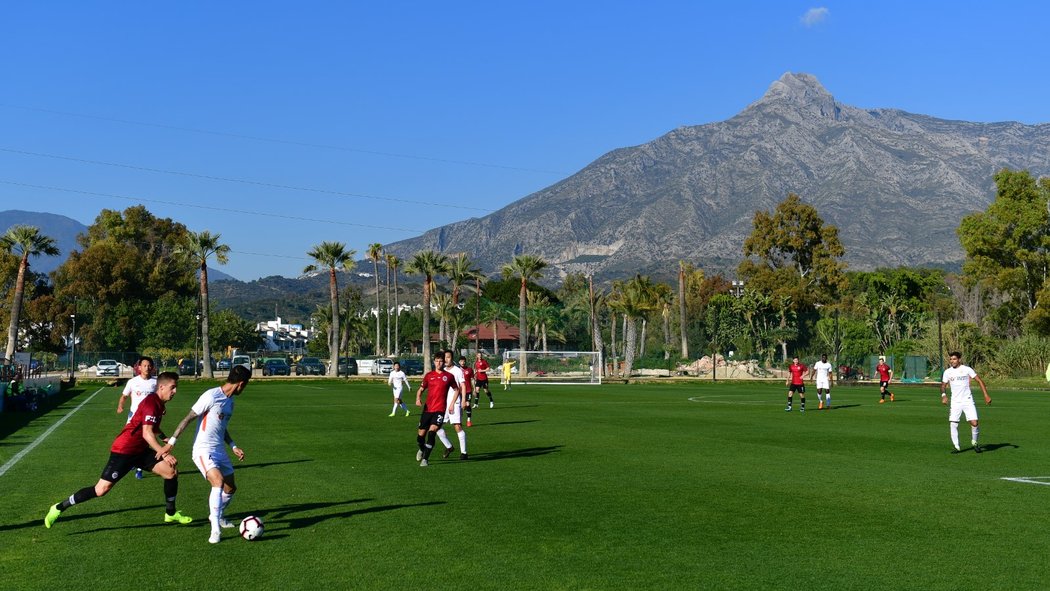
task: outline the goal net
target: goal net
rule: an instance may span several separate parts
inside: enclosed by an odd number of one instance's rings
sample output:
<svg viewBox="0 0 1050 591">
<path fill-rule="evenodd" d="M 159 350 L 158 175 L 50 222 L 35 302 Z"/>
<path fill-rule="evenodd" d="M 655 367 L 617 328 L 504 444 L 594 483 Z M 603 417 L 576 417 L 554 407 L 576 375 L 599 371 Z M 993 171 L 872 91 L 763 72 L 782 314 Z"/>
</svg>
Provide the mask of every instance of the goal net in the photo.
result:
<svg viewBox="0 0 1050 591">
<path fill-rule="evenodd" d="M 600 352 L 578 351 L 532 351 L 508 350 L 503 353 L 503 363 L 497 370 L 501 383 L 505 383 L 508 375 L 511 385 L 537 383 L 557 385 L 600 384 L 602 362 Z"/>
</svg>

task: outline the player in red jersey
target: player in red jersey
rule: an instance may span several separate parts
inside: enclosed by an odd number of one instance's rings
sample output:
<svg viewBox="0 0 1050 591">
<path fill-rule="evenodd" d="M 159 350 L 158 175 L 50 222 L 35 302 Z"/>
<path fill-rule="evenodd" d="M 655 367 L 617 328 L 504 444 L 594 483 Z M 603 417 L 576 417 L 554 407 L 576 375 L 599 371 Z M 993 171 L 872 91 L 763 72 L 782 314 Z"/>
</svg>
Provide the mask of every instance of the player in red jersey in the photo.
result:
<svg viewBox="0 0 1050 591">
<path fill-rule="evenodd" d="M 875 369 L 879 376 L 880 384 L 880 392 L 881 396 L 879 404 L 885 403 L 887 395 L 892 403 L 895 400 L 894 395 L 889 390 L 889 384 L 892 379 L 893 370 L 886 362 L 886 358 L 880 355 L 879 362 Z"/>
<path fill-rule="evenodd" d="M 416 405 L 423 406 L 421 397 L 425 390 L 427 393 L 426 404 L 420 416 L 417 435 L 417 442 L 419 450 L 416 455 L 416 460 L 420 462 L 421 467 L 429 466 L 428 461 L 436 441 L 437 432 L 442 426 L 446 412 L 453 412 L 459 401 L 459 395 L 451 404 L 447 404 L 446 397 L 450 388 L 457 388 L 455 377 L 451 374 L 444 370 L 444 352 L 437 352 L 434 357 L 434 369 L 424 376 L 417 392 Z"/>
<path fill-rule="evenodd" d="M 174 508 L 178 487 L 177 459 L 165 450 L 165 445 L 160 440 L 165 437 L 159 426 L 165 412 L 165 404 L 176 395 L 178 376 L 175 372 L 165 372 L 158 375 L 156 392 L 149 394 L 139 403 L 135 413 L 112 444 L 110 458 L 96 485 L 79 489 L 67 499 L 52 506 L 44 520 L 45 527 L 50 528 L 62 512 L 73 505 L 106 495 L 119 480 L 136 467 L 151 471 L 164 479 L 164 491 L 166 499 L 166 513 L 163 522 L 190 523 L 193 519 L 183 515 Z"/>
<path fill-rule="evenodd" d="M 472 412 L 471 397 L 474 393 L 474 389 L 473 384 L 475 376 L 474 370 L 467 365 L 467 361 L 465 356 L 461 356 L 458 361 L 464 376 L 463 393 L 465 402 L 466 422 L 467 427 L 472 427 Z"/>
<path fill-rule="evenodd" d="M 474 364 L 476 387 L 472 406 L 477 407 L 478 396 L 483 387 L 490 401 L 490 408 L 494 408 L 494 400 L 489 386 L 489 382 L 487 373 L 491 367 L 479 352 Z"/>
<path fill-rule="evenodd" d="M 785 383 L 788 387 L 787 400 L 787 406 L 785 411 L 790 412 L 792 409 L 792 400 L 794 392 L 799 392 L 800 398 L 800 412 L 805 412 L 805 387 L 803 377 L 808 368 L 803 364 L 801 364 L 799 358 L 795 356 L 792 363 L 789 367 L 790 377 Z"/>
</svg>

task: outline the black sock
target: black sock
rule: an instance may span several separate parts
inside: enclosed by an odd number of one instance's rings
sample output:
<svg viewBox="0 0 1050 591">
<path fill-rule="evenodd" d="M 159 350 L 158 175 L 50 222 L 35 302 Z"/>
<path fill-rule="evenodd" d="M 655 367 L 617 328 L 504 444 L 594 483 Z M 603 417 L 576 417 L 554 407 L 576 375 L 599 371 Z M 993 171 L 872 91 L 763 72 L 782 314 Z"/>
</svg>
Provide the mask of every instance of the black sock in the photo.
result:
<svg viewBox="0 0 1050 591">
<path fill-rule="evenodd" d="M 793 400 L 791 396 L 789 396 L 787 400 L 787 405 L 788 407 L 792 406 Z"/>
<path fill-rule="evenodd" d="M 469 403 L 466 409 L 466 417 L 469 422 L 472 418 L 472 407 Z"/>
<path fill-rule="evenodd" d="M 425 435 L 417 435 L 417 444 L 420 451 L 424 451 L 425 449 Z"/>
<path fill-rule="evenodd" d="M 492 392 L 487 392 L 488 397 L 490 401 L 490 402 L 494 402 L 493 397 L 491 393 Z"/>
<path fill-rule="evenodd" d="M 175 502 L 178 490 L 178 478 L 176 477 L 170 479 L 164 480 L 164 492 L 166 500 L 166 511 L 168 515 L 174 515 L 176 512 Z"/>
<path fill-rule="evenodd" d="M 63 511 L 75 504 L 82 503 L 97 497 L 94 486 L 84 487 L 76 492 L 67 499 L 59 503 L 59 510 Z"/>
<path fill-rule="evenodd" d="M 436 441 L 436 431 L 428 431 L 426 438 L 426 444 L 424 448 L 424 458 L 422 459 L 428 460 L 433 449 Z"/>
<path fill-rule="evenodd" d="M 805 398 L 803 397 L 801 398 L 800 399 L 800 408 L 803 408 L 804 410 L 805 404 Z"/>
</svg>

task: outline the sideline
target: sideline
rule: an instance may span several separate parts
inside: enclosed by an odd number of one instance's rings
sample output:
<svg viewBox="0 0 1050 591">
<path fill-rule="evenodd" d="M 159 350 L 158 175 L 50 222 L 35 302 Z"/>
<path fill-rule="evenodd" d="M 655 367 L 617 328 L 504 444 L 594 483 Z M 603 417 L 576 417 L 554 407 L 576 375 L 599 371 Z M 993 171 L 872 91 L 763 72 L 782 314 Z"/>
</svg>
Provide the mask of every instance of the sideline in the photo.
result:
<svg viewBox="0 0 1050 591">
<path fill-rule="evenodd" d="M 1050 485 L 1050 477 L 1042 476 L 1037 477 L 1005 477 L 999 478 L 1002 480 L 1023 483 L 1041 485 Z"/>
<path fill-rule="evenodd" d="M 19 452 L 0 468 L 0 478 L 21 459 L 41 443 L 56 429 L 64 422 L 92 399 L 96 395 L 107 387 L 103 386 L 91 395 L 79 405 L 60 419 L 39 436 L 24 449 Z"/>
<path fill-rule="evenodd" d="M 738 398 L 738 396 L 730 394 L 712 394 L 714 395 L 693 396 L 686 399 L 691 402 L 717 404 L 744 405 L 756 405 L 779 404 L 768 400 L 723 400 L 727 398 Z"/>
</svg>

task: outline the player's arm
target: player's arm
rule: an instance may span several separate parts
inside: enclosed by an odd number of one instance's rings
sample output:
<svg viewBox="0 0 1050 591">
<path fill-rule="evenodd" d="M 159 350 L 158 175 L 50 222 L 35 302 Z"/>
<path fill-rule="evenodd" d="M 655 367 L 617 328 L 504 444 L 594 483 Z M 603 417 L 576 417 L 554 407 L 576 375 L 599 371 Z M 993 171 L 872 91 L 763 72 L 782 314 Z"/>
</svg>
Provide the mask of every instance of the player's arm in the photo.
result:
<svg viewBox="0 0 1050 591">
<path fill-rule="evenodd" d="M 116 411 L 117 414 L 122 414 L 124 411 L 124 400 L 130 397 L 130 390 L 127 384 L 121 395 L 118 399 L 118 405 Z"/>
<path fill-rule="evenodd" d="M 941 387 L 941 399 L 942 405 L 947 405 L 947 398 L 946 387 L 948 382 L 942 380 Z"/>
<path fill-rule="evenodd" d="M 426 382 L 424 378 L 419 387 L 417 391 L 416 400 L 415 405 L 421 407 L 422 405 L 421 397 L 425 387 Z"/>
<path fill-rule="evenodd" d="M 977 375 L 975 373 L 974 378 L 980 386 L 986 402 L 989 406 L 992 402 L 992 400 L 988 393 L 986 386 L 982 379 Z"/>
<path fill-rule="evenodd" d="M 199 416 L 195 411 L 191 409 L 184 419 L 178 424 L 173 432 L 167 439 L 167 444 L 163 450 L 169 453 L 177 441 L 177 437 L 181 434 L 188 424 Z"/>
<path fill-rule="evenodd" d="M 169 453 L 170 446 L 163 444 L 158 440 L 154 425 L 150 423 L 144 423 L 142 427 L 142 436 L 152 450 L 156 451 L 156 459 L 164 461 L 173 467 L 177 465 L 177 459 Z"/>
<path fill-rule="evenodd" d="M 224 442 L 229 445 L 231 449 L 237 457 L 239 461 L 243 461 L 245 455 L 242 449 L 237 446 L 234 442 L 227 428 L 224 434 Z"/>
</svg>

